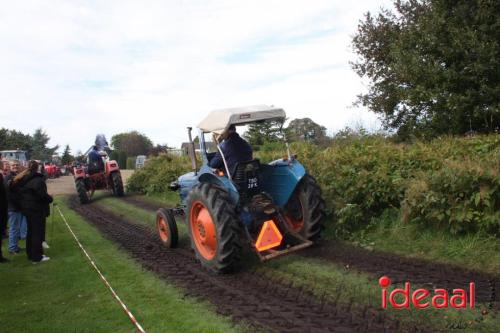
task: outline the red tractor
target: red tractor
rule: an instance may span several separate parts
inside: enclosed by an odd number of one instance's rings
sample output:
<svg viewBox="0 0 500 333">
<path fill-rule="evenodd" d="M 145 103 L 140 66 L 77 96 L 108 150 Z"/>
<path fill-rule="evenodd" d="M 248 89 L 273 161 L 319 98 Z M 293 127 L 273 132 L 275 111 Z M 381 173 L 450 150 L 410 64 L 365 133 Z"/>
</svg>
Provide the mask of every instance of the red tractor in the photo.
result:
<svg viewBox="0 0 500 333">
<path fill-rule="evenodd" d="M 48 178 L 57 178 L 61 176 L 62 175 L 60 167 L 53 163 L 47 163 L 49 164 L 45 164 L 44 168 Z"/>
<path fill-rule="evenodd" d="M 111 191 L 115 196 L 122 197 L 124 194 L 123 184 L 121 175 L 118 164 L 115 160 L 109 160 L 108 156 L 105 152 L 101 152 L 104 164 L 104 170 L 90 174 L 87 167 L 81 166 L 74 166 L 74 172 L 75 186 L 78 193 L 79 199 L 82 204 L 88 203 L 96 190 L 101 190 L 103 189 Z"/>
</svg>

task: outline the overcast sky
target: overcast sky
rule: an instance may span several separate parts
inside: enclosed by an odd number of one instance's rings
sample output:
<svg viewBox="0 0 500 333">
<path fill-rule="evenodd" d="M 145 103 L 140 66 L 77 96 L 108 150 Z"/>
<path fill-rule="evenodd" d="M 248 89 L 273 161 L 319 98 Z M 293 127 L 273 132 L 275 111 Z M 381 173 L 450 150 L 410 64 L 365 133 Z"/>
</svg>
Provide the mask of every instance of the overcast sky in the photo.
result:
<svg viewBox="0 0 500 333">
<path fill-rule="evenodd" d="M 378 128 L 377 116 L 359 107 L 351 107 L 356 95 L 366 89 L 361 80 L 350 68 L 348 61 L 355 59 L 349 43 L 363 14 L 389 5 L 388 0 L 233 1 L 122 1 L 4 1 L 0 6 L 0 126 L 31 133 L 40 126 L 51 136 L 51 144 L 70 144 L 72 151 L 85 150 L 92 144 L 97 133 L 104 133 L 109 141 L 113 134 L 130 130 L 137 130 L 149 136 L 154 142 L 176 146 L 187 139 L 186 126 L 195 126 L 212 109 L 258 104 L 271 104 L 285 108 L 289 119 L 308 117 L 326 127 L 331 132 L 359 122 L 372 129 Z"/>
</svg>

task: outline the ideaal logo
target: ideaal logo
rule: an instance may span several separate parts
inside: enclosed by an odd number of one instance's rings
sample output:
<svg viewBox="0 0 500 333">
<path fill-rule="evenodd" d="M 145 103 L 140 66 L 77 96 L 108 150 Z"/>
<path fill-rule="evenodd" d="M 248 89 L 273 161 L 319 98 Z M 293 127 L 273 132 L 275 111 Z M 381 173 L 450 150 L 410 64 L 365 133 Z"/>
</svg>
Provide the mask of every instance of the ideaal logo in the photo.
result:
<svg viewBox="0 0 500 333">
<path fill-rule="evenodd" d="M 436 289 L 432 292 L 423 288 L 419 288 L 412 292 L 410 282 L 406 282 L 404 288 L 395 288 L 389 294 L 387 289 L 391 284 L 390 277 L 384 276 L 379 279 L 379 284 L 382 288 L 382 308 L 386 309 L 389 303 L 392 307 L 398 309 L 409 308 L 411 302 L 415 308 L 421 309 L 426 308 L 431 306 L 438 309 L 451 307 L 456 309 L 468 307 L 472 309 L 475 308 L 475 283 L 473 282 L 469 283 L 468 292 L 464 289 L 453 289 L 451 296 L 446 289 Z M 397 303 L 396 297 L 401 302 Z"/>
</svg>

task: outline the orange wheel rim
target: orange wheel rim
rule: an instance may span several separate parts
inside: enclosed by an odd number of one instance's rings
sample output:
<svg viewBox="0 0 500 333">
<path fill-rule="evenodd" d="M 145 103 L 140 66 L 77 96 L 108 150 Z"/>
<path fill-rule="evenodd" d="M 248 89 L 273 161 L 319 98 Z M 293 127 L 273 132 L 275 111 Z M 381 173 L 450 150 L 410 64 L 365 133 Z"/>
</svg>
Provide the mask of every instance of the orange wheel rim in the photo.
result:
<svg viewBox="0 0 500 333">
<path fill-rule="evenodd" d="M 169 233 L 167 224 L 165 220 L 161 217 L 160 217 L 157 224 L 159 235 L 160 237 L 163 242 L 167 242 L 169 237 Z"/>
<path fill-rule="evenodd" d="M 299 198 L 298 197 L 296 201 L 299 206 L 298 208 L 300 211 L 300 217 L 296 216 L 292 214 L 288 213 L 285 214 L 285 219 L 288 225 L 293 232 L 297 233 L 301 231 L 304 225 L 304 216 L 303 207 L 301 202 Z"/>
<path fill-rule="evenodd" d="M 208 210 L 202 202 L 198 201 L 193 204 L 190 213 L 190 227 L 193 240 L 199 253 L 204 259 L 209 260 L 213 259 L 216 255 L 217 247 L 216 228 Z"/>
</svg>

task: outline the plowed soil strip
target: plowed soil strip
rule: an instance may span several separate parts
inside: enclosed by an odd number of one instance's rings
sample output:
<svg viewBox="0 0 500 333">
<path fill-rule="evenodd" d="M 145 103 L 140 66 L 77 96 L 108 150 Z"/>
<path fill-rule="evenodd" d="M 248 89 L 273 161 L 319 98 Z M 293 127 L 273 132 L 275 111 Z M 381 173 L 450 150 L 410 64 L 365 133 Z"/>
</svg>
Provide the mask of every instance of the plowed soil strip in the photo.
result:
<svg viewBox="0 0 500 333">
<path fill-rule="evenodd" d="M 149 201 L 145 200 L 140 200 L 142 199 L 132 196 L 126 196 L 122 198 L 122 200 L 135 206 L 149 211 L 155 211 L 160 208 L 162 207 L 166 207 L 166 205 L 163 205 Z"/>
<path fill-rule="evenodd" d="M 383 312 L 365 307 L 358 307 L 354 304 L 336 304 L 320 301 L 309 294 L 284 283 L 272 282 L 253 271 L 244 271 L 231 275 L 215 275 L 202 268 L 190 251 L 179 249 L 170 250 L 161 245 L 157 235 L 152 232 L 148 227 L 133 223 L 128 223 L 115 215 L 94 205 L 82 205 L 74 204 L 72 208 L 84 217 L 109 239 L 118 244 L 147 269 L 183 288 L 185 294 L 210 301 L 221 314 L 231 316 L 236 323 L 243 320 L 263 329 L 275 332 L 378 332 L 403 330 L 397 321 L 385 316 Z M 404 331 L 424 331 L 420 328 L 404 326 Z"/>
<path fill-rule="evenodd" d="M 343 265 L 347 267 L 372 274 L 376 278 L 386 275 L 395 283 L 409 281 L 418 285 L 422 285 L 432 288 L 444 288 L 450 291 L 455 288 L 466 288 L 471 281 L 476 283 L 476 298 L 477 302 L 483 302 L 498 306 L 498 302 L 495 298 L 495 289 L 500 281 L 500 277 L 488 273 L 471 270 L 455 265 L 439 263 L 417 258 L 409 258 L 390 253 L 375 251 L 371 251 L 342 242 L 326 241 L 319 246 L 305 250 L 301 254 L 305 256 L 319 258 Z M 125 198 L 126 202 L 147 210 L 154 211 L 158 209 L 160 205 L 133 197 Z"/>
</svg>

